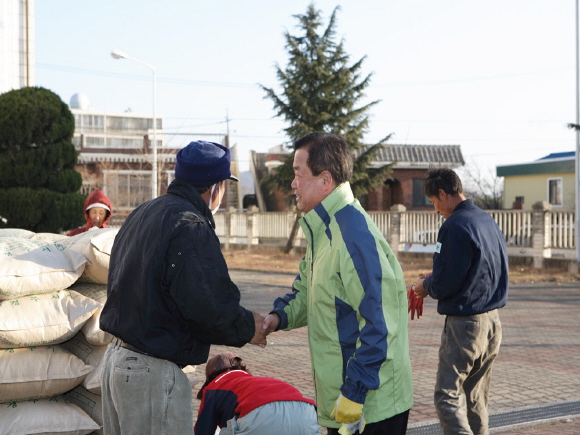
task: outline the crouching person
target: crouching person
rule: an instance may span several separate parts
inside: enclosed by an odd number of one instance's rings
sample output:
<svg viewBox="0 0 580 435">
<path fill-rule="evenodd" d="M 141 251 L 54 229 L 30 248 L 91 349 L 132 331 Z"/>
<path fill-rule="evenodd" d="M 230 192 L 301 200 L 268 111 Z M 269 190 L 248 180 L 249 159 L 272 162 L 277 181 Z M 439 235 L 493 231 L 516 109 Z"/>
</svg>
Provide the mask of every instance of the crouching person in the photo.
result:
<svg viewBox="0 0 580 435">
<path fill-rule="evenodd" d="M 206 366 L 206 381 L 197 396 L 201 403 L 195 428 L 195 435 L 214 435 L 217 427 L 222 428 L 219 435 L 316 435 L 320 433 L 314 401 L 306 398 L 294 387 L 282 381 L 266 377 L 253 376 L 247 370 L 240 357 L 233 353 L 228 352 L 219 354 L 209 360 Z"/>
</svg>

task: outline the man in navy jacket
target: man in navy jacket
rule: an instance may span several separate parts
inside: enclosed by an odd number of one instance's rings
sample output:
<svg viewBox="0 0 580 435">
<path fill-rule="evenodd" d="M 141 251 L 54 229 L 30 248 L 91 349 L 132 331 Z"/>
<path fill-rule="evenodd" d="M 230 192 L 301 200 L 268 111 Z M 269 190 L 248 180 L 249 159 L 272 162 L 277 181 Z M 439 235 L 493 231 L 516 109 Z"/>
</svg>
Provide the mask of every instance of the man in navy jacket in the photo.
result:
<svg viewBox="0 0 580 435">
<path fill-rule="evenodd" d="M 247 343 L 266 345 L 261 326 L 263 317 L 240 306 L 240 291 L 230 279 L 226 262 L 222 254 L 212 214 L 219 208 L 225 190 L 225 179 L 238 180 L 230 173 L 230 153 L 227 147 L 212 142 L 196 141 L 181 149 L 176 156 L 175 180 L 169 186 L 166 194 L 140 205 L 129 216 L 117 234 L 112 251 L 108 278 L 107 299 L 100 318 L 100 327 L 117 338 L 108 346 L 103 363 L 102 393 L 104 430 L 107 435 L 154 434 L 193 434 L 192 393 L 190 383 L 181 369 L 185 365 L 206 363 L 211 344 L 241 347 Z"/>
<path fill-rule="evenodd" d="M 504 236 L 493 218 L 463 195 L 461 181 L 455 172 L 449 168 L 438 168 L 430 167 L 425 180 L 425 191 L 436 211 L 446 219 L 439 231 L 433 262 L 433 275 L 416 282 L 412 288 L 418 297 L 430 296 L 438 301 L 438 313 L 446 316 L 439 355 L 439 362 L 435 390 L 435 405 L 444 434 L 487 435 L 489 431 L 488 424 L 488 404 L 492 365 L 499 351 L 502 333 L 498 310 L 506 305 L 508 288 L 508 261 Z"/>
</svg>

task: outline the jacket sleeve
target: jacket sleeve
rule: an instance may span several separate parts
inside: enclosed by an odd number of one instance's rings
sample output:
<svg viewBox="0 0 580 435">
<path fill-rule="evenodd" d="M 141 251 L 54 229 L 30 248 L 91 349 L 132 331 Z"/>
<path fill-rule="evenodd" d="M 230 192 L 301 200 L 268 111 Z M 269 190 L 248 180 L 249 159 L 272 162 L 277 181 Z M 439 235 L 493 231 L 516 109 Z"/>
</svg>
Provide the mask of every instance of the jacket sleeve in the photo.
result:
<svg viewBox="0 0 580 435">
<path fill-rule="evenodd" d="M 164 284 L 169 294 L 169 298 L 186 323 L 184 327 L 188 329 L 192 336 L 204 343 L 241 347 L 252 339 L 255 331 L 253 313 L 240 305 L 240 292 L 236 285 L 231 281 L 225 260 L 221 252 L 219 241 L 211 228 L 203 223 L 193 223 L 184 228 L 173 238 L 165 263 L 166 271 L 164 275 L 166 280 Z"/>
<path fill-rule="evenodd" d="M 199 409 L 196 422 L 194 426 L 194 433 L 197 435 L 211 435 L 215 434 L 216 429 L 218 425 L 216 412 L 213 407 L 214 403 L 213 404 L 210 398 L 208 401 L 207 391 L 204 391 L 201 403 Z"/>
<path fill-rule="evenodd" d="M 217 427 L 227 427 L 227 421 L 235 417 L 238 404 L 238 399 L 234 392 L 227 390 L 215 389 L 206 389 L 203 394 L 202 400 L 194 429 L 196 435 L 214 435 Z"/>
<path fill-rule="evenodd" d="M 273 310 L 269 313 L 274 313 L 278 315 L 280 320 L 277 330 L 289 330 L 301 327 L 307 325 L 307 288 L 306 279 L 307 267 L 306 260 L 303 258 L 299 266 L 300 273 L 296 277 L 293 284 L 291 292 L 282 297 L 276 299 L 274 303 Z"/>
<path fill-rule="evenodd" d="M 474 259 L 474 254 L 477 250 L 474 244 L 472 237 L 462 227 L 455 225 L 444 225 L 441 229 L 438 237 L 439 251 L 434 254 L 433 267 L 433 274 L 424 281 L 424 287 L 427 292 L 433 299 L 440 300 L 444 300 L 456 296 L 461 290 L 469 271 L 470 266 Z"/>
<path fill-rule="evenodd" d="M 337 329 L 341 342 L 352 342 L 354 352 L 347 361 L 344 382 L 340 390 L 346 398 L 364 404 L 368 390 L 380 388 L 379 374 L 381 366 L 387 357 L 388 346 L 387 339 L 389 328 L 396 329 L 399 309 L 396 279 L 385 254 L 379 247 L 376 240 L 369 231 L 356 231 L 345 238 L 345 247 L 341 253 L 341 275 L 348 304 L 354 311 L 350 316 L 343 319 L 337 318 Z M 384 300 L 386 295 L 394 300 Z M 386 318 L 385 312 L 391 317 Z"/>
</svg>

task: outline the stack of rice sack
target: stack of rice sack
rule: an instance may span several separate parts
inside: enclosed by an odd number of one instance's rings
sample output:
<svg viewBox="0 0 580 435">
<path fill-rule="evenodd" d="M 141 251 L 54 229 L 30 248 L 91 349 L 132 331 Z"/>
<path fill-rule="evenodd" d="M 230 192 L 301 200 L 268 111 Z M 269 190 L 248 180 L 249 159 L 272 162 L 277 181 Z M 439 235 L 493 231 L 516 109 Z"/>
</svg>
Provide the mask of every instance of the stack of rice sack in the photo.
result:
<svg viewBox="0 0 580 435">
<path fill-rule="evenodd" d="M 0 404 L 0 433 L 32 434 L 37 433 L 57 433 L 77 434 L 102 433 L 102 404 L 100 396 L 101 366 L 106 347 L 112 339 L 110 335 L 100 330 L 98 321 L 106 296 L 106 286 L 110 253 L 117 229 L 101 229 L 86 232 L 73 237 L 46 233 L 35 233 L 18 229 L 5 229 L 0 231 Z"/>
</svg>

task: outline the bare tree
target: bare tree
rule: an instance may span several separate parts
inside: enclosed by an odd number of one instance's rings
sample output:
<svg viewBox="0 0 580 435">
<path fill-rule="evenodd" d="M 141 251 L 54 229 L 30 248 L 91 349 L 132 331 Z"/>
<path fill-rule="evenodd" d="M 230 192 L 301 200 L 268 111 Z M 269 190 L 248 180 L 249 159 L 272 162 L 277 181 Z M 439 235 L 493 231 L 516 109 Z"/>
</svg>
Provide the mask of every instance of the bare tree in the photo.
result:
<svg viewBox="0 0 580 435">
<path fill-rule="evenodd" d="M 484 209 L 502 209 L 503 193 L 503 177 L 497 177 L 492 168 L 485 168 L 471 161 L 457 171 L 462 180 L 464 192 L 467 196 L 473 199 L 476 205 Z"/>
</svg>

